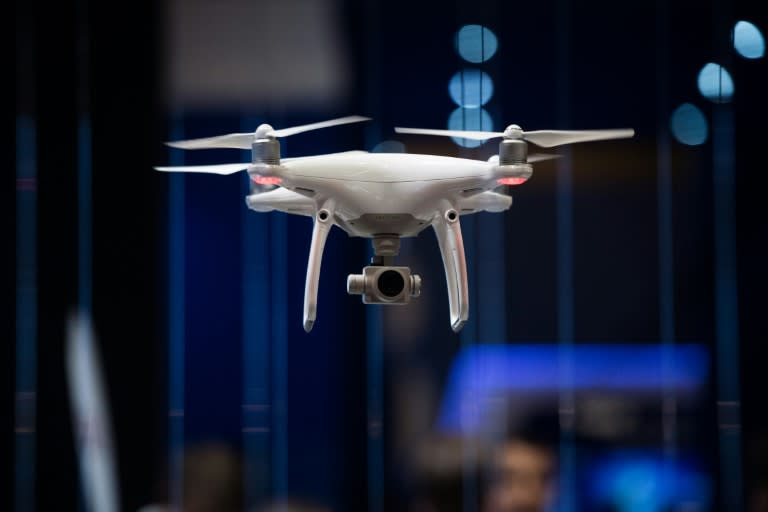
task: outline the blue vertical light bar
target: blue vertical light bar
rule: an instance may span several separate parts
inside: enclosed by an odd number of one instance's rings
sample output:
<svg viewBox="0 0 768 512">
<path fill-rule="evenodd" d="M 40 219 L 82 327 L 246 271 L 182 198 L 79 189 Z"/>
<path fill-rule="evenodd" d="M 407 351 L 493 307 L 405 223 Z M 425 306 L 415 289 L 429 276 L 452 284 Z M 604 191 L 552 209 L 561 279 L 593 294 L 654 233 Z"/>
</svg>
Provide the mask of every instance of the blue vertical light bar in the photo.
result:
<svg viewBox="0 0 768 512">
<path fill-rule="evenodd" d="M 714 106 L 712 129 L 713 153 L 713 180 L 715 257 L 715 312 L 716 350 L 718 366 L 717 399 L 720 453 L 721 497 L 723 510 L 743 510 L 743 501 L 741 451 L 741 424 L 739 372 L 739 335 L 736 241 L 735 225 L 736 205 L 734 146 L 734 127 L 733 112 L 728 104 Z"/>
<path fill-rule="evenodd" d="M 90 312 L 92 307 L 92 135 L 90 119 L 84 114 L 79 121 L 78 134 L 77 172 L 78 180 L 78 304 L 81 311 Z"/>
<path fill-rule="evenodd" d="M 673 369 L 676 342 L 675 329 L 673 208 L 672 185 L 671 141 L 668 119 L 669 113 L 668 89 L 669 85 L 668 39 L 669 29 L 669 18 L 667 2 L 663 0 L 656 0 L 656 66 L 657 130 L 657 215 L 659 282 L 659 334 L 662 350 L 662 423 L 661 427 L 663 443 L 665 481 L 675 488 L 677 448 L 677 398 L 670 385 Z"/>
<path fill-rule="evenodd" d="M 574 304 L 573 253 L 573 187 L 571 151 L 567 147 L 560 151 L 562 157 L 557 162 L 557 228 L 558 246 L 557 263 L 558 293 L 557 297 L 560 380 L 559 407 L 560 429 L 560 463 L 559 478 L 561 487 L 560 500 L 560 511 L 565 512 L 575 511 L 576 479 L 574 435 L 575 402 L 573 382 Z M 558 94 L 557 103 L 557 115 L 559 123 L 563 128 L 568 128 L 570 121 L 570 87 L 571 75 L 569 50 L 571 46 L 571 0 L 557 0 L 557 43 L 556 50 Z"/>
<path fill-rule="evenodd" d="M 508 291 L 506 280 L 506 263 L 505 214 L 481 214 L 477 222 L 482 224 L 481 235 L 476 237 L 477 255 L 478 261 L 475 267 L 477 274 L 476 295 L 470 297 L 474 304 L 471 308 L 471 313 L 474 317 L 478 332 L 477 341 L 484 343 L 503 343 L 506 339 L 506 296 Z M 466 216 L 461 222 L 465 222 Z"/>
<path fill-rule="evenodd" d="M 476 284 L 479 269 L 477 243 L 478 238 L 477 215 L 470 215 L 460 219 L 467 265 L 470 318 L 459 334 L 462 350 L 467 351 L 477 343 L 480 330 L 480 325 L 484 319 L 484 314 L 479 311 L 485 304 L 479 296 L 479 288 Z M 478 443 L 470 436 L 466 436 L 462 443 L 462 497 L 463 501 L 462 512 L 476 512 L 479 499 L 479 484 L 477 473 L 479 452 Z M 477 397 L 474 395 L 462 397 L 466 401 L 463 405 L 464 412 L 462 419 L 474 425 L 478 420 L 479 405 L 476 401 Z M 476 372 L 472 374 L 472 381 L 477 383 L 479 376 Z"/>
<path fill-rule="evenodd" d="M 460 338 L 462 350 L 466 350 L 477 342 L 480 331 L 479 326 L 483 320 L 480 316 L 480 299 L 477 285 L 478 254 L 477 247 L 477 215 L 470 215 L 460 220 L 468 277 L 468 289 L 470 313 L 470 319 L 460 333 Z M 462 512 L 475 512 L 477 509 L 479 489 L 476 469 L 478 464 L 478 445 L 470 435 L 463 439 L 462 446 Z M 469 402 L 464 404 L 464 408 L 466 415 L 466 421 L 475 422 L 477 412 L 475 396 L 468 396 L 463 398 Z M 470 110 L 462 108 L 462 124 L 461 129 L 468 129 L 467 116 Z M 461 93 L 463 98 L 466 90 L 465 74 L 461 73 Z M 476 110 L 479 117 L 479 129 L 489 129 L 482 125 L 482 107 Z M 471 379 L 475 380 L 477 376 L 473 375 Z M 483 42 L 481 36 L 481 52 Z M 473 314 L 477 316 L 472 319 Z"/>
<path fill-rule="evenodd" d="M 741 444 L 740 358 L 739 335 L 736 228 L 735 137 L 734 112 L 729 102 L 732 91 L 719 90 L 719 97 L 712 110 L 713 192 L 715 336 L 717 369 L 717 405 L 719 436 L 719 493 L 721 510 L 744 510 Z M 720 65 L 729 68 L 732 54 L 733 21 L 732 12 L 732 2 L 725 0 L 716 0 L 712 10 L 716 57 Z M 718 83 L 723 86 L 722 78 Z"/>
<path fill-rule="evenodd" d="M 383 442 L 384 430 L 384 383 L 383 366 L 384 340 L 383 331 L 384 313 L 382 305 L 367 305 L 366 310 L 367 359 L 367 450 L 368 512 L 382 512 L 384 508 L 384 446 Z"/>
<path fill-rule="evenodd" d="M 272 281 L 271 285 L 272 315 L 272 394 L 273 426 L 272 439 L 273 443 L 272 460 L 272 485 L 274 498 L 279 501 L 288 497 L 289 482 L 288 421 L 288 370 L 288 353 L 287 308 L 288 271 L 287 264 L 287 214 L 280 212 L 272 212 L 270 222 L 271 228 L 270 232 Z"/>
<path fill-rule="evenodd" d="M 37 341 L 37 157 L 37 136 L 35 120 L 28 116 L 21 116 L 16 118 L 16 300 L 15 339 L 16 345 L 15 366 L 14 477 L 15 494 L 14 509 L 18 512 L 36 509 L 35 490 L 36 431 Z"/>
<path fill-rule="evenodd" d="M 557 259 L 558 292 L 557 292 L 560 383 L 559 399 L 560 437 L 560 470 L 559 478 L 561 490 L 560 497 L 561 512 L 570 512 L 575 510 L 576 480 L 576 458 L 574 441 L 575 400 L 573 383 L 574 325 L 573 240 L 573 222 L 572 217 L 573 205 L 572 179 L 570 150 L 565 149 L 561 151 L 562 158 L 558 161 L 557 172 L 558 189 L 557 222 L 558 250 Z"/>
<path fill-rule="evenodd" d="M 269 320 L 272 316 L 270 276 L 270 217 L 265 214 L 256 214 L 243 205 L 241 212 L 242 244 L 242 341 L 243 389 L 242 428 L 244 461 L 251 470 L 243 473 L 246 503 L 251 505 L 269 498 L 269 450 L 271 427 L 270 346 L 271 327 Z M 242 131 L 252 130 L 258 123 L 246 116 L 242 121 Z M 250 194 L 250 178 L 243 172 L 243 196 Z M 243 158 L 250 161 L 250 151 L 243 151 Z"/>
<path fill-rule="evenodd" d="M 368 512 L 382 512 L 384 508 L 384 496 L 385 492 L 384 479 L 385 470 L 384 449 L 385 424 L 384 411 L 384 311 L 382 306 L 369 305 L 365 307 L 366 317 L 366 383 L 367 387 L 366 402 L 367 426 L 366 467 Z M 365 126 L 365 147 L 372 148 L 381 140 L 382 128 L 377 116 L 383 109 L 382 99 L 384 95 L 380 92 L 381 76 L 380 66 L 381 58 L 381 29 L 380 24 L 382 3 L 375 0 L 365 0 L 365 61 L 366 65 L 365 74 L 367 85 L 364 100 L 364 108 L 374 119 Z M 371 247 L 367 253 L 369 258 L 374 255 Z"/>
<path fill-rule="evenodd" d="M 186 269 L 185 240 L 185 177 L 183 173 L 169 173 L 168 254 L 168 299 L 169 303 L 168 334 L 169 339 L 168 354 L 169 395 L 168 400 L 168 440 L 169 486 L 168 493 L 171 505 L 177 510 L 182 510 L 183 480 L 185 387 L 185 273 Z M 171 136 L 170 140 L 182 140 L 184 131 L 182 114 L 177 113 L 172 120 Z M 171 149 L 170 158 L 171 165 L 183 165 L 184 161 L 183 152 Z"/>
</svg>

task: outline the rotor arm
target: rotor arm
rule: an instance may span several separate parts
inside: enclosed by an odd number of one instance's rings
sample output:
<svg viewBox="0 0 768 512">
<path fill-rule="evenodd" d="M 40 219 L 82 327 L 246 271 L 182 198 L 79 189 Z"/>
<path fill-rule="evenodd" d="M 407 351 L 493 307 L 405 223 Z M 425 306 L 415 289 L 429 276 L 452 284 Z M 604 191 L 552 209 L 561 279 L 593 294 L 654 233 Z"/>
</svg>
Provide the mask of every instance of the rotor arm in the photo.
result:
<svg viewBox="0 0 768 512">
<path fill-rule="evenodd" d="M 328 199 L 322 203 L 315 216 L 306 276 L 303 318 L 303 327 L 306 332 L 310 332 L 315 322 L 317 311 L 317 299 L 322 257 L 328 234 L 333 225 L 335 206 L 334 200 Z"/>
<path fill-rule="evenodd" d="M 469 304 L 467 269 L 458 211 L 452 208 L 441 209 L 433 221 L 432 225 L 435 231 L 444 264 L 449 302 L 451 326 L 454 332 L 459 332 L 468 320 Z"/>
</svg>

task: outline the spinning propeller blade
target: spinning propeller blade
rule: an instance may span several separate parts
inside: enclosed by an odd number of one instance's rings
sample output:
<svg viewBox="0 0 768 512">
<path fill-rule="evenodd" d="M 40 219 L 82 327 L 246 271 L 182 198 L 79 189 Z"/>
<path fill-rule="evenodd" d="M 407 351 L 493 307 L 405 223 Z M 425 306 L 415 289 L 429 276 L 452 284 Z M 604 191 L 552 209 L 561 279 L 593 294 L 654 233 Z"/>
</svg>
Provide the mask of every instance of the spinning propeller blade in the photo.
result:
<svg viewBox="0 0 768 512">
<path fill-rule="evenodd" d="M 344 124 L 360 122 L 370 120 L 370 118 L 361 116 L 349 116 L 321 122 L 275 130 L 270 125 L 261 125 L 255 132 L 241 133 L 235 133 L 211 137 L 187 140 L 166 142 L 167 146 L 183 149 L 199 149 L 218 148 L 249 149 L 256 138 L 265 137 L 276 138 L 285 137 L 303 132 L 325 128 Z M 190 171 L 194 172 L 213 172 L 211 171 Z"/>
<path fill-rule="evenodd" d="M 532 163 L 549 160 L 560 158 L 560 155 L 554 154 L 546 154 L 540 153 L 538 154 L 534 154 L 528 155 L 527 159 L 527 163 Z M 498 164 L 499 160 L 499 154 L 491 156 L 488 160 L 488 162 Z"/>
<path fill-rule="evenodd" d="M 235 133 L 218 136 L 203 138 L 187 140 L 166 142 L 165 144 L 171 147 L 189 150 L 194 149 L 222 148 L 243 149 L 250 149 L 254 138 L 254 133 Z"/>
<path fill-rule="evenodd" d="M 249 164 L 245 163 L 241 164 L 219 164 L 211 165 L 189 166 L 176 166 L 154 167 L 155 170 L 166 172 L 180 172 L 203 173 L 226 175 L 233 174 L 248 168 Z"/>
<path fill-rule="evenodd" d="M 304 132 L 314 130 L 340 125 L 361 122 L 370 120 L 372 118 L 361 116 L 348 116 L 341 118 L 299 126 L 275 130 L 272 132 L 275 137 L 285 137 Z"/>
<path fill-rule="evenodd" d="M 592 141 L 630 138 L 634 136 L 634 129 L 606 129 L 604 130 L 543 130 L 524 132 L 523 138 L 532 143 L 545 148 L 574 143 Z"/>
<path fill-rule="evenodd" d="M 396 127 L 396 133 L 448 136 L 482 141 L 500 137 L 519 138 L 542 147 L 551 147 L 580 142 L 629 138 L 634 136 L 634 129 L 582 130 L 541 130 L 525 132 L 516 127 L 517 133 L 508 128 L 508 132 L 502 132 L 428 129 Z"/>
<path fill-rule="evenodd" d="M 531 154 L 527 156 L 527 162 L 532 163 L 560 158 L 560 155 L 554 154 L 548 154 L 538 153 L 536 154 Z"/>
<path fill-rule="evenodd" d="M 504 136 L 503 132 L 472 131 L 458 130 L 423 129 L 417 128 L 395 127 L 394 129 L 397 133 L 429 135 L 446 136 L 456 137 L 482 141 L 490 139 Z"/>
</svg>

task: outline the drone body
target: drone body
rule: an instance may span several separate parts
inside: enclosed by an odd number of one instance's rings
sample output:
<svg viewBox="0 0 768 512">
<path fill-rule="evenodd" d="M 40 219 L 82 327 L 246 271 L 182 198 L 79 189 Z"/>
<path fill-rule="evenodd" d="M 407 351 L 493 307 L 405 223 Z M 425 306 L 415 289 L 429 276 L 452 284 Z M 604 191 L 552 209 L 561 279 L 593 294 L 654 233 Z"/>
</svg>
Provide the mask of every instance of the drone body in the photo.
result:
<svg viewBox="0 0 768 512">
<path fill-rule="evenodd" d="M 580 141 L 630 137 L 633 130 L 524 132 L 514 124 L 502 133 L 412 129 L 396 128 L 398 132 L 456 136 L 483 140 L 502 136 L 499 155 L 486 161 L 441 156 L 354 151 L 322 155 L 281 159 L 278 138 L 310 130 L 368 119 L 354 116 L 282 130 L 262 124 L 255 132 L 177 142 L 169 145 L 186 149 L 226 147 L 252 149 L 252 163 L 203 166 L 155 167 L 162 171 L 228 174 L 246 170 L 255 184 L 277 186 L 266 191 L 257 186 L 245 200 L 249 208 L 258 212 L 279 211 L 313 217 L 314 225 L 306 278 L 303 323 L 304 329 L 309 333 L 316 319 L 318 286 L 323 249 L 331 226 L 338 226 L 350 236 L 371 238 L 375 255 L 372 265 L 363 269 L 363 275 L 349 275 L 348 292 L 362 295 L 365 303 L 404 304 L 420 294 L 421 279 L 406 267 L 393 267 L 394 257 L 398 255 L 400 238 L 416 236 L 430 225 L 436 233 L 445 269 L 452 329 L 458 332 L 467 321 L 469 308 L 466 264 L 459 216 L 483 211 L 502 212 L 512 205 L 512 197 L 493 191 L 502 185 L 524 183 L 532 174 L 532 163 L 555 155 L 527 155 L 527 140 L 546 147 Z"/>
</svg>

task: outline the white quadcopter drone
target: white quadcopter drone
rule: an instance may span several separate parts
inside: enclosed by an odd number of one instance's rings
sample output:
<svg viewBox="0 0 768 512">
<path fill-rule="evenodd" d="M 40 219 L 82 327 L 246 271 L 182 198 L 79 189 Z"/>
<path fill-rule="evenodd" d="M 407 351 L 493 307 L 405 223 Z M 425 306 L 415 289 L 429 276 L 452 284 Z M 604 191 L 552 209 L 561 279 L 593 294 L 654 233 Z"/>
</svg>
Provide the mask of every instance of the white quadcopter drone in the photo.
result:
<svg viewBox="0 0 768 512">
<path fill-rule="evenodd" d="M 279 211 L 313 217 L 314 221 L 306 278 L 302 327 L 309 333 L 316 320 L 318 287 L 322 255 L 329 231 L 334 224 L 351 236 L 371 238 L 375 256 L 361 275 L 348 275 L 347 292 L 361 295 L 365 304 L 406 304 L 421 292 L 421 279 L 407 267 L 393 266 L 402 237 L 414 237 L 430 225 L 435 230 L 445 268 L 452 330 L 458 332 L 468 320 L 469 309 L 467 271 L 459 217 L 481 211 L 502 212 L 512 205 L 512 197 L 494 190 L 503 185 L 518 185 L 529 179 L 533 171 L 530 163 L 556 157 L 552 155 L 528 155 L 528 142 L 543 147 L 552 147 L 571 143 L 633 137 L 634 129 L 572 131 L 546 130 L 527 132 L 512 124 L 503 132 L 440 130 L 395 127 L 397 133 L 449 136 L 477 140 L 500 138 L 499 153 L 487 161 L 421 154 L 373 153 L 358 151 L 281 159 L 279 138 L 321 128 L 370 120 L 360 116 L 351 116 L 323 122 L 276 130 L 268 124 L 261 124 L 254 133 L 240 133 L 168 143 L 169 146 L 185 149 L 225 148 L 252 149 L 252 162 L 246 163 L 194 166 L 155 167 L 158 171 L 207 173 L 226 175 L 246 170 L 255 186 L 246 198 L 247 207 L 258 212 Z"/>
</svg>

